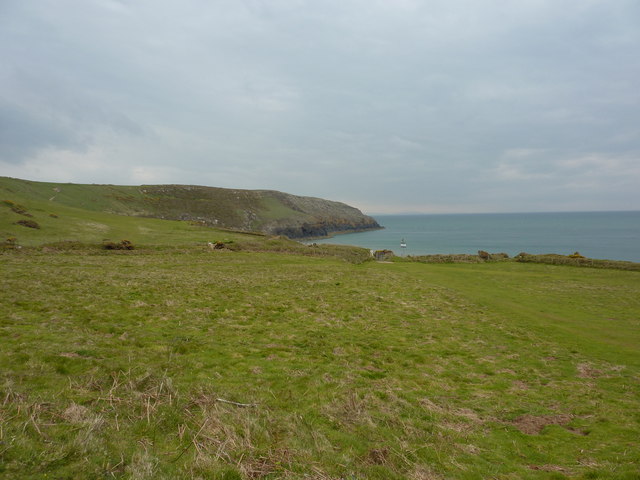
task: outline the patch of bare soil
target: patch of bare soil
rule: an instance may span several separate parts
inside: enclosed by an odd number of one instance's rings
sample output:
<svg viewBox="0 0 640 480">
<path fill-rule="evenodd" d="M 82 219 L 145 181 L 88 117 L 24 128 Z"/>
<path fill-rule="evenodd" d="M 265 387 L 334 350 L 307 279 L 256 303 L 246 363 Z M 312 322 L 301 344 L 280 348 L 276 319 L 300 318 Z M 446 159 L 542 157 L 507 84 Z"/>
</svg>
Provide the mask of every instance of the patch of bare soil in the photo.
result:
<svg viewBox="0 0 640 480">
<path fill-rule="evenodd" d="M 474 423 L 482 423 L 483 421 L 476 412 L 467 408 L 458 408 L 450 406 L 442 406 L 437 404 L 425 397 L 419 400 L 422 407 L 433 412 L 440 414 L 450 414 L 458 417 L 462 417 Z"/>
<path fill-rule="evenodd" d="M 386 446 L 381 448 L 377 448 L 371 449 L 368 453 L 367 458 L 370 463 L 378 465 L 383 465 L 387 463 L 389 455 L 389 450 Z"/>
<path fill-rule="evenodd" d="M 513 382 L 511 388 L 510 386 L 510 391 L 525 391 L 530 389 L 529 385 L 525 382 L 518 380 L 514 381 Z"/>
<path fill-rule="evenodd" d="M 409 474 L 408 478 L 411 480 L 441 480 L 443 477 L 438 474 L 434 472 L 430 468 L 426 466 L 419 465 L 414 468 L 414 470 Z"/>
<path fill-rule="evenodd" d="M 557 415 L 543 415 L 539 416 L 529 415 L 523 415 L 515 419 L 512 423 L 517 429 L 526 434 L 532 435 L 540 433 L 547 425 L 558 425 L 563 427 L 569 423 L 572 417 L 567 414 L 559 414 Z"/>
<path fill-rule="evenodd" d="M 594 368 L 588 363 L 582 363 L 577 366 L 578 374 L 579 378 L 597 378 L 603 376 L 603 372 L 601 370 Z"/>
<path fill-rule="evenodd" d="M 80 356 L 80 355 L 74 352 L 62 352 L 64 353 L 60 353 L 59 356 L 69 358 L 79 358 Z"/>
<path fill-rule="evenodd" d="M 83 406 L 74 403 L 64 411 L 62 415 L 65 420 L 74 423 L 81 423 L 85 422 L 90 415 L 90 410 Z"/>
<path fill-rule="evenodd" d="M 573 472 L 570 470 L 566 468 L 560 466 L 554 465 L 529 465 L 529 469 L 534 470 L 549 472 L 558 472 L 571 475 Z"/>
<path fill-rule="evenodd" d="M 84 356 L 74 352 L 63 352 L 59 354 L 60 357 L 73 358 L 88 359 L 89 357 Z"/>
</svg>

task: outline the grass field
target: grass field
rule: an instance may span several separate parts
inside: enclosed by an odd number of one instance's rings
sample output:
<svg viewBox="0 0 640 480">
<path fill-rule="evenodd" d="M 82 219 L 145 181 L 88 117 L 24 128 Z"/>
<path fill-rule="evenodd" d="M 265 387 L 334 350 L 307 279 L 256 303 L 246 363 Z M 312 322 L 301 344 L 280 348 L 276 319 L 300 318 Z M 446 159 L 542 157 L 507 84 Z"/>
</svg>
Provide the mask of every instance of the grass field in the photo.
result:
<svg viewBox="0 0 640 480">
<path fill-rule="evenodd" d="M 640 274 L 636 272 L 510 262 L 472 264 L 354 263 L 335 258 L 277 253 L 285 240 L 256 239 L 274 252 L 208 251 L 201 243 L 179 247 L 142 248 L 131 252 L 26 248 L 0 253 L 0 477 L 14 479 L 66 478 L 339 479 L 514 479 L 565 478 L 640 479 Z"/>
</svg>

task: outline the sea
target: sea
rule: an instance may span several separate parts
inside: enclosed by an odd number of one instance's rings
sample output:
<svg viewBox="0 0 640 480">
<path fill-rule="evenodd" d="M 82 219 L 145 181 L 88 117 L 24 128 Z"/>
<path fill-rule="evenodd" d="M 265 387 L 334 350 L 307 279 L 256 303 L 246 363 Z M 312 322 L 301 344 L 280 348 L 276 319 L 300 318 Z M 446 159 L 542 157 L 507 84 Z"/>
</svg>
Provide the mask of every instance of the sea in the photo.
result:
<svg viewBox="0 0 640 480">
<path fill-rule="evenodd" d="M 640 211 L 622 211 L 618 212 L 511 213 L 489 214 L 432 214 L 410 215 L 377 215 L 373 216 L 385 229 L 354 233 L 342 234 L 330 238 L 312 241 L 318 243 L 343 244 L 359 246 L 374 250 L 390 249 L 398 256 L 459 253 L 476 254 L 480 249 L 494 254 L 503 252 L 513 256 L 521 252 L 536 254 L 550 253 L 567 255 L 576 252 L 590 258 L 640 262 Z"/>
</svg>

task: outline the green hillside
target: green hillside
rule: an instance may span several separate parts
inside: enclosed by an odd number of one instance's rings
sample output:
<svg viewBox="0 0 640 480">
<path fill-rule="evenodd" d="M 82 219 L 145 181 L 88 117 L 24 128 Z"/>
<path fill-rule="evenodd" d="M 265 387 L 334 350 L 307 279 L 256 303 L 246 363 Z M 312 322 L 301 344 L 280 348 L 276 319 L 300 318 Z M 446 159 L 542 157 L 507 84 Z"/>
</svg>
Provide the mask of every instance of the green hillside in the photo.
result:
<svg viewBox="0 0 640 480">
<path fill-rule="evenodd" d="M 49 215 L 80 217 L 87 216 L 98 219 L 92 223 L 103 224 L 99 219 L 113 219 L 103 214 L 187 221 L 207 226 L 288 236 L 293 238 L 313 236 L 322 236 L 341 231 L 381 228 L 373 219 L 362 214 L 359 210 L 344 204 L 316 198 L 295 196 L 280 192 L 257 190 L 234 190 L 210 187 L 175 185 L 153 185 L 131 186 L 63 184 L 56 183 L 36 182 L 0 177 L 0 201 L 5 201 L 5 208 L 11 206 L 7 202 L 25 206 L 41 226 L 55 230 L 55 225 L 43 218 Z M 6 223 L 8 213 L 4 208 L 0 213 Z M 83 231 L 82 220 L 76 228 Z M 7 228 L 3 223 L 2 227 L 6 232 Z"/>
</svg>

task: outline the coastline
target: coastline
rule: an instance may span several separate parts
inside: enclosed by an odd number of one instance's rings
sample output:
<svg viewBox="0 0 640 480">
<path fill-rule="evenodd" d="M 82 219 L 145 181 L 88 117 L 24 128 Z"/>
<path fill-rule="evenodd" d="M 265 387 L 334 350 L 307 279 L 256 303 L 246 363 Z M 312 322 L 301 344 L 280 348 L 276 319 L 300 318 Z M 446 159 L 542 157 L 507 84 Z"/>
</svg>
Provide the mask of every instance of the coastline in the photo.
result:
<svg viewBox="0 0 640 480">
<path fill-rule="evenodd" d="M 555 252 L 566 256 L 578 252 L 588 258 L 610 259 L 640 263 L 640 211 L 624 211 L 620 212 L 589 212 L 500 214 L 432 214 L 410 215 L 382 215 L 373 217 L 384 228 L 357 232 L 351 231 L 320 238 L 305 239 L 305 243 L 313 242 L 359 246 L 371 250 L 390 250 L 402 256 L 415 256 L 458 253 L 475 255 L 480 250 L 491 252 L 503 252 L 513 257 L 522 252 L 539 255 Z M 408 246 L 402 250 L 400 245 L 403 238 Z"/>
<path fill-rule="evenodd" d="M 377 227 L 357 229 L 350 229 L 346 230 L 334 231 L 324 236 L 312 236 L 301 238 L 297 238 L 292 239 L 304 244 L 313 243 L 318 240 L 325 240 L 332 239 L 337 236 L 343 236 L 351 234 L 356 234 L 383 230 L 387 227 L 381 226 Z"/>
</svg>

